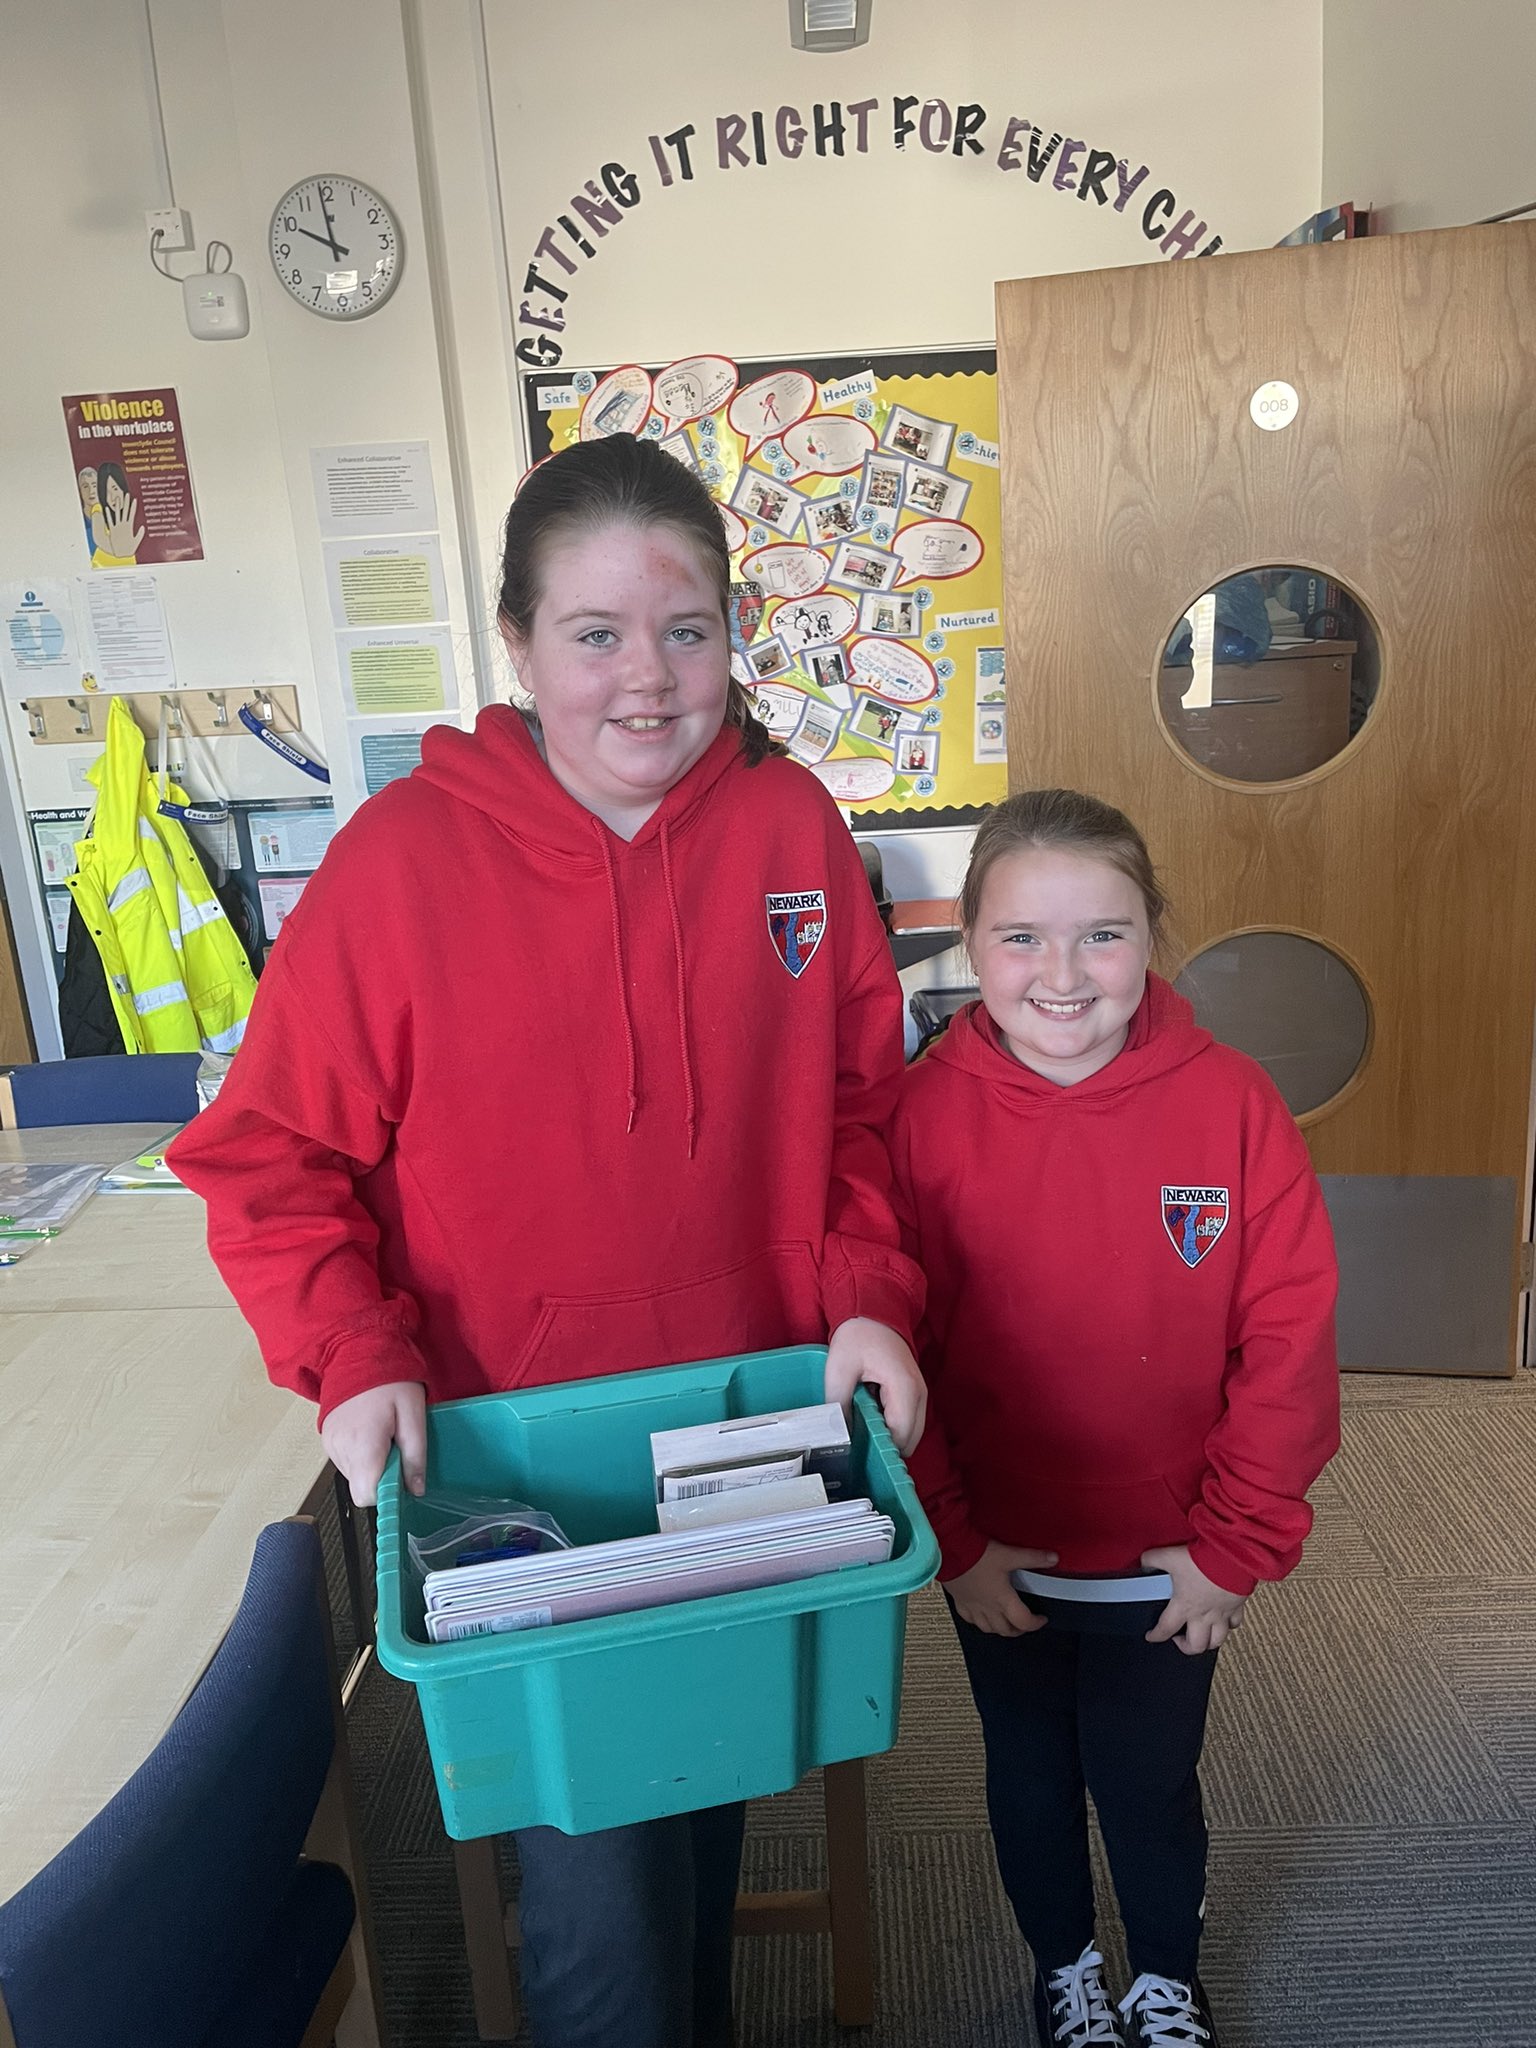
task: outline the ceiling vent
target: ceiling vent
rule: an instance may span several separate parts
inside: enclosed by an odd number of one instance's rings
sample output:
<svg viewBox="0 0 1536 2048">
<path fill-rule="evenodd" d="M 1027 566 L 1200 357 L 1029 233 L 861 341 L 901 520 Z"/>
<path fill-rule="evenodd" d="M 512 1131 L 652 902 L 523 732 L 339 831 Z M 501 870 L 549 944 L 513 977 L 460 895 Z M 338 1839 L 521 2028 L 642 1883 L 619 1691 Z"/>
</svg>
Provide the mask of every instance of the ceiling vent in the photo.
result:
<svg viewBox="0 0 1536 2048">
<path fill-rule="evenodd" d="M 789 0 L 792 46 L 814 52 L 840 51 L 860 45 L 868 41 L 872 0 Z"/>
</svg>

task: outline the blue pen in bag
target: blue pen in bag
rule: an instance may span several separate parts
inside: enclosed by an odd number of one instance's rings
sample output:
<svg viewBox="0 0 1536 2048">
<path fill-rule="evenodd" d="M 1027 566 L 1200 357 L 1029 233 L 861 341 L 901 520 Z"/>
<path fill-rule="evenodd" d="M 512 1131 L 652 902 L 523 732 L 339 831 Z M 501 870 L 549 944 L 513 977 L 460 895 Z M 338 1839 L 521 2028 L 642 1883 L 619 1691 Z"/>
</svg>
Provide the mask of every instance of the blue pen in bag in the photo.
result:
<svg viewBox="0 0 1536 2048">
<path fill-rule="evenodd" d="M 441 1494 L 430 1488 L 411 1502 L 412 1517 L 423 1524 L 408 1535 L 408 1551 L 414 1569 L 423 1578 L 431 1571 L 516 1558 L 569 1547 L 568 1540 L 554 1518 L 522 1502 Z"/>
<path fill-rule="evenodd" d="M 515 1538 L 499 1546 L 458 1551 L 454 1560 L 456 1566 L 476 1565 L 534 1554 L 543 1547 L 543 1540 L 537 1531 L 524 1531 Z"/>
</svg>

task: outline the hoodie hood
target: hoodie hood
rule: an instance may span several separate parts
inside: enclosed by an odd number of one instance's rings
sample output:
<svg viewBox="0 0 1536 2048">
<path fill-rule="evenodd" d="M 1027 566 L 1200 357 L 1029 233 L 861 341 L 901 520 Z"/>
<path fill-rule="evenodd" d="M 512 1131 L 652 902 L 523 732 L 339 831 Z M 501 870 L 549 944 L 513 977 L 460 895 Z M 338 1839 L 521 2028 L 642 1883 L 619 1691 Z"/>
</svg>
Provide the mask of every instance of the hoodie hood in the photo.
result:
<svg viewBox="0 0 1536 2048">
<path fill-rule="evenodd" d="M 1213 1042 L 1210 1032 L 1195 1024 L 1192 1005 L 1161 977 L 1149 972 L 1145 994 L 1131 1020 L 1125 1045 L 1117 1056 L 1095 1075 L 1067 1087 L 1053 1082 L 1022 1064 L 1008 1051 L 992 1018 L 980 1001 L 968 1005 L 953 1021 L 924 1057 L 969 1073 L 1006 1093 L 1010 1107 L 1025 1111 L 1092 1107 L 1111 1102 L 1147 1081 L 1170 1073 L 1202 1054 Z"/>
<path fill-rule="evenodd" d="M 619 874 L 638 857 L 657 852 L 670 932 L 673 962 L 672 1021 L 684 1082 L 684 1118 L 688 1157 L 694 1157 L 700 1108 L 683 931 L 674 870 L 673 842 L 700 814 L 717 784 L 741 761 L 741 734 L 724 725 L 699 760 L 670 788 L 646 824 L 627 842 L 570 794 L 549 770 L 524 716 L 510 706 L 484 708 L 472 733 L 447 725 L 428 729 L 416 778 L 484 812 L 542 866 L 568 873 L 572 880 L 601 876 L 606 889 L 615 1007 L 625 1053 L 626 1083 L 625 1130 L 632 1135 L 640 1111 L 639 1058 L 627 955 L 625 897 Z"/>
<path fill-rule="evenodd" d="M 412 776 L 487 814 L 531 853 L 559 865 L 601 866 L 607 853 L 628 844 L 638 849 L 687 828 L 714 788 L 741 758 L 741 735 L 735 727 L 724 725 L 699 760 L 671 787 L 652 816 L 630 842 L 625 842 L 565 789 L 546 765 L 525 715 L 507 705 L 483 708 L 471 732 L 446 724 L 429 728 L 423 739 L 421 763 Z"/>
</svg>

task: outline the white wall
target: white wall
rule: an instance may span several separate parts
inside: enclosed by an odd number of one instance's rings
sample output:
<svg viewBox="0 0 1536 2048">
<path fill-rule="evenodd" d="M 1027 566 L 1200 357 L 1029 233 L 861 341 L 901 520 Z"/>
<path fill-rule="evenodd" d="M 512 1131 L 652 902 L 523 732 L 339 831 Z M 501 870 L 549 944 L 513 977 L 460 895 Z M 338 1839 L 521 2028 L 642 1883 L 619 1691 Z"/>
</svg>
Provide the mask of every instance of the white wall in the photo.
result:
<svg viewBox="0 0 1536 2048">
<path fill-rule="evenodd" d="M 517 297 L 529 312 L 568 320 L 558 342 L 570 366 L 659 359 L 701 349 L 756 355 L 984 342 L 994 334 L 992 288 L 998 278 L 1147 261 L 1161 254 L 1141 228 L 1144 203 L 1161 187 L 1228 249 L 1270 245 L 1318 206 L 1322 0 L 1168 0 L 1153 10 L 1140 1 L 1006 0 L 874 0 L 871 42 L 833 57 L 793 51 L 782 0 L 657 0 L 645 8 L 618 8 L 608 0 L 568 0 L 533 39 L 517 0 L 484 0 L 511 275 L 520 288 L 530 262 L 570 295 L 563 306 L 537 291 Z M 1010 116 L 1115 153 L 1149 174 L 1124 209 L 1075 196 L 1081 154 L 1055 189 L 1056 159 L 1039 182 L 997 164 Z M 918 134 L 893 147 L 895 96 L 984 106 L 981 153 L 930 152 Z M 637 175 L 642 195 L 599 240 L 570 203 L 612 161 Z M 813 135 L 791 162 L 774 142 L 778 109 L 791 106 L 811 131 L 813 106 L 837 101 L 845 109 L 845 155 L 817 157 Z M 764 113 L 769 163 L 720 169 L 716 119 Z M 664 185 L 647 139 L 692 123 L 692 179 Z M 847 108 L 875 98 L 862 156 Z M 597 252 L 587 258 L 557 220 L 568 215 Z M 525 318 L 519 331 L 532 343 L 542 331 Z"/>
<path fill-rule="evenodd" d="M 308 735 L 328 751 L 343 805 L 351 800 L 309 462 L 311 445 L 426 438 L 432 448 L 453 621 L 463 641 L 462 685 L 474 701 L 457 519 L 401 11 L 386 0 L 350 0 L 320 9 L 301 0 L 205 5 L 202 0 L 151 0 L 168 152 L 177 202 L 190 210 L 200 249 L 213 236 L 228 242 L 251 295 L 252 334 L 244 341 L 196 342 L 186 330 L 180 293 L 149 266 L 143 211 L 164 203 L 143 0 L 28 0 L 9 14 L 5 70 L 11 83 L 0 146 L 6 189 L 27 201 L 6 211 L 10 276 L 37 278 L 42 288 L 10 295 L 4 407 L 6 487 L 0 494 L 0 576 L 75 576 L 86 564 L 60 403 L 63 393 L 170 385 L 178 392 L 206 559 L 156 568 L 180 685 L 297 682 Z M 296 178 L 330 168 L 373 182 L 401 212 L 407 260 L 396 297 L 373 319 L 345 327 L 306 314 L 276 284 L 264 248 L 273 203 Z M 315 785 L 248 739 L 219 742 L 216 769 L 238 795 L 313 794 Z M 31 746 L 10 717 L 23 786 L 33 805 L 79 801 L 71 771 L 96 750 Z"/>
<path fill-rule="evenodd" d="M 1536 5 L 1526 0 L 1328 0 L 1324 12 L 1323 119 L 1323 204 L 1352 200 L 1381 215 L 1379 226 L 1393 232 L 1468 224 L 1536 199 Z"/>
<path fill-rule="evenodd" d="M 88 566 L 60 398 L 70 393 L 170 385 L 177 391 L 207 559 L 157 569 L 182 683 L 300 682 L 313 710 L 312 667 L 259 302 L 251 341 L 213 345 L 194 341 L 186 330 L 180 292 L 149 267 L 143 212 L 164 204 L 141 0 L 61 0 L 11 9 L 5 34 L 6 114 L 0 138 L 6 192 L 7 372 L 2 390 L 6 486 L 0 493 L 0 576 L 70 578 Z M 255 284 L 242 169 L 228 142 L 230 84 L 218 10 L 182 7 L 166 43 L 167 123 L 178 186 L 203 241 L 218 235 L 233 243 L 247 278 Z M 10 706 L 27 796 L 38 805 L 82 801 L 69 770 L 100 750 L 31 746 Z M 195 77 L 200 98 L 190 110 L 177 86 Z M 303 781 L 274 761 L 274 788 Z M 251 741 L 228 743 L 262 757 Z"/>
</svg>

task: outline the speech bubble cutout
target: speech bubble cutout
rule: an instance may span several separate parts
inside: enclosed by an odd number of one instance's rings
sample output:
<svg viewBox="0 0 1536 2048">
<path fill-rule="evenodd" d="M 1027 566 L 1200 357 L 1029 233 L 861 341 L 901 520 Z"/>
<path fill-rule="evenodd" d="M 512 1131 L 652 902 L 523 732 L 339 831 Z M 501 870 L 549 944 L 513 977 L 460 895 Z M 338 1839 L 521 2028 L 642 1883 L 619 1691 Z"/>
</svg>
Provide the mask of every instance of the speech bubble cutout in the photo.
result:
<svg viewBox="0 0 1536 2048">
<path fill-rule="evenodd" d="M 598 382 L 584 403 L 579 422 L 579 438 L 585 442 L 617 433 L 641 434 L 646 426 L 652 403 L 652 380 L 644 369 L 630 364 L 609 373 Z"/>
<path fill-rule="evenodd" d="M 838 803 L 845 804 L 868 801 L 882 796 L 892 788 L 895 780 L 894 762 L 876 757 L 860 757 L 855 759 L 824 762 L 813 766 L 811 772 L 818 776 Z"/>
<path fill-rule="evenodd" d="M 747 526 L 738 513 L 728 505 L 717 503 L 717 510 L 720 515 L 726 536 L 728 552 L 734 555 L 747 544 L 748 536 Z"/>
<path fill-rule="evenodd" d="M 939 580 L 966 574 L 980 563 L 985 550 L 983 540 L 973 527 L 961 521 L 923 519 L 897 533 L 889 546 L 904 565 L 896 580 L 896 588 L 924 577 Z"/>
<path fill-rule="evenodd" d="M 915 649 L 887 638 L 864 636 L 853 641 L 849 649 L 850 663 L 863 687 L 886 701 L 905 705 L 923 702 L 935 696 L 938 688 L 938 680 L 931 663 Z"/>
<path fill-rule="evenodd" d="M 769 597 L 794 598 L 806 597 L 824 589 L 830 572 L 830 559 L 825 553 L 809 546 L 790 544 L 772 544 L 744 558 L 742 565 L 744 572 L 760 582 Z"/>
<path fill-rule="evenodd" d="M 813 414 L 786 430 L 780 437 L 786 454 L 796 464 L 791 481 L 807 475 L 842 475 L 861 468 L 865 457 L 878 444 L 873 428 L 861 420 L 838 414 Z"/>
<path fill-rule="evenodd" d="M 730 402 L 727 415 L 730 426 L 747 440 L 748 459 L 768 439 L 779 438 L 812 410 L 816 396 L 816 382 L 802 370 L 786 370 L 763 377 L 737 392 Z"/>
<path fill-rule="evenodd" d="M 771 617 L 769 630 L 780 638 L 792 653 L 842 639 L 857 624 L 857 607 L 850 599 L 836 593 L 825 592 L 805 599 L 787 600 L 779 605 Z"/>
<path fill-rule="evenodd" d="M 757 714 L 774 738 L 787 738 L 795 731 L 805 710 L 807 700 L 805 694 L 792 687 L 770 682 L 753 685 L 752 692 Z"/>
<path fill-rule="evenodd" d="M 716 355 L 703 355 L 677 360 L 656 376 L 653 402 L 657 411 L 675 427 L 716 412 L 735 392 L 739 378 L 737 367 L 730 359 Z"/>
</svg>

